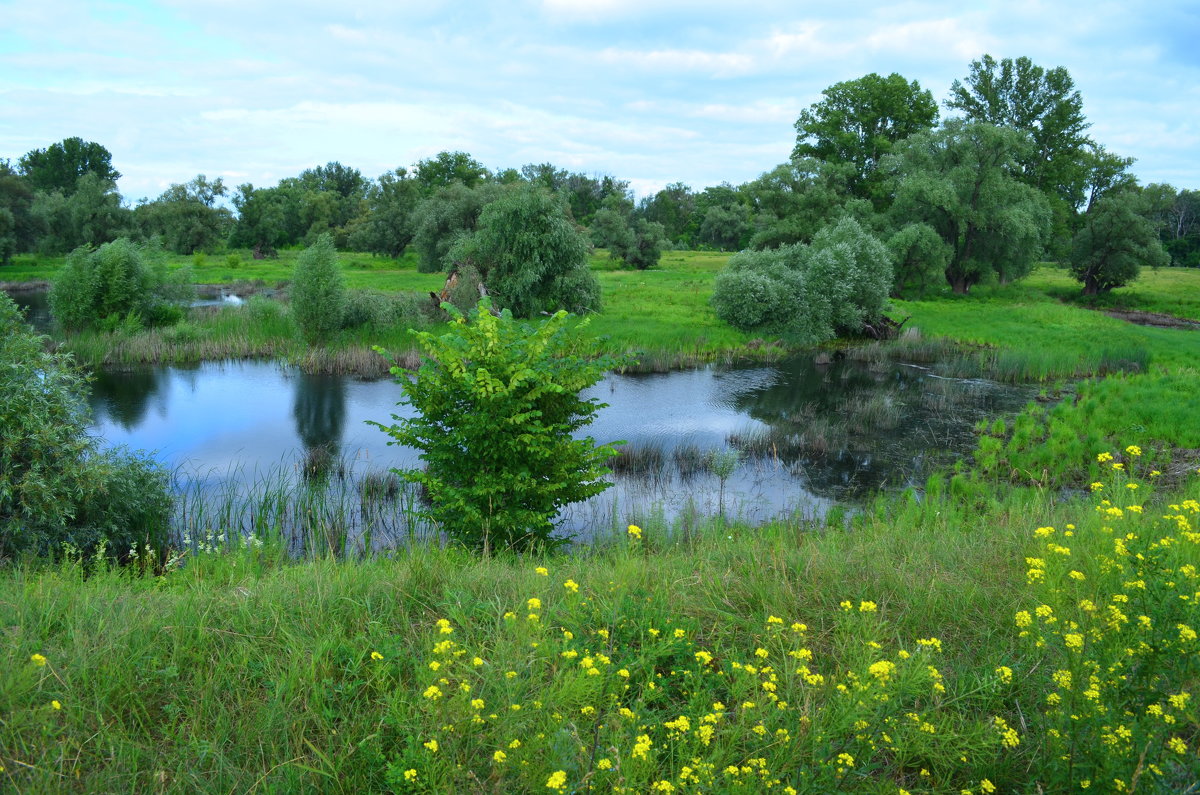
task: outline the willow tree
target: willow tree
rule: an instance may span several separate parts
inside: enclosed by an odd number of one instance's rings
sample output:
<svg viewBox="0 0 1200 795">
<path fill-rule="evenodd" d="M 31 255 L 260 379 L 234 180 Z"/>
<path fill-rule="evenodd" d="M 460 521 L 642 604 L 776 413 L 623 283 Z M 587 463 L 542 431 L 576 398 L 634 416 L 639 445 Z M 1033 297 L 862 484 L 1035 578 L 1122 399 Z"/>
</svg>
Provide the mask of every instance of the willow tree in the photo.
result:
<svg viewBox="0 0 1200 795">
<path fill-rule="evenodd" d="M 882 167 L 889 173 L 895 198 L 891 211 L 897 228 L 909 223 L 924 223 L 934 230 L 949 250 L 944 273 L 955 293 L 965 294 L 975 284 L 993 276 L 1004 282 L 1026 275 L 1041 254 L 1049 230 L 1050 213 L 1045 196 L 1020 180 L 1018 163 L 1030 145 L 1027 137 L 1017 131 L 988 124 L 949 120 L 937 131 L 915 135 L 900 144 Z"/>
</svg>

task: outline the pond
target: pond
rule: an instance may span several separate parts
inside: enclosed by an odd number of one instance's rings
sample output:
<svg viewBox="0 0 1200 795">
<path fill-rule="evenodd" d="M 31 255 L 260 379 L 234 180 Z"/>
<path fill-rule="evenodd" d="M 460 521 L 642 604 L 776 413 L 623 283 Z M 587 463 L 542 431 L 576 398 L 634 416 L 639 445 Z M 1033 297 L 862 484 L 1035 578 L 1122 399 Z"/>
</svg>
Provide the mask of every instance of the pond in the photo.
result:
<svg viewBox="0 0 1200 795">
<path fill-rule="evenodd" d="M 585 395 L 607 404 L 586 432 L 599 442 L 625 442 L 613 464 L 613 487 L 589 501 L 568 507 L 559 518 L 563 532 L 585 539 L 647 520 L 685 526 L 704 516 L 720 515 L 756 523 L 783 516 L 821 518 L 835 503 L 852 506 L 879 490 L 921 486 L 932 471 L 970 452 L 977 422 L 1020 410 L 1035 395 L 1035 389 L 983 380 L 945 378 L 927 367 L 893 362 L 857 362 L 846 358 L 819 365 L 810 354 L 769 365 L 714 366 L 657 374 L 609 374 Z M 98 372 L 92 385 L 93 432 L 107 444 L 146 450 L 174 471 L 182 499 L 180 527 L 189 533 L 219 526 L 242 532 L 269 525 L 294 531 L 315 523 L 349 538 L 379 531 L 367 544 L 394 543 L 400 534 L 417 532 L 412 522 L 413 494 L 398 487 L 390 469 L 420 466 L 416 450 L 388 445 L 388 437 L 368 421 L 391 423 L 391 415 L 407 416 L 400 387 L 392 381 L 308 374 L 274 363 L 244 361 Z M 44 291 L 14 293 L 33 325 L 44 330 L 50 323 Z M 723 480 L 713 474 L 709 456 L 728 449 L 740 453 L 736 468 Z M 229 297 L 213 293 L 207 303 L 229 303 Z"/>
<path fill-rule="evenodd" d="M 973 426 L 979 420 L 1021 409 L 1034 390 L 979 380 L 946 379 L 918 366 L 840 361 L 821 366 L 806 355 L 769 366 L 714 366 L 662 374 L 609 375 L 585 394 L 607 404 L 587 431 L 597 442 L 625 442 L 614 464 L 613 488 L 587 502 L 572 506 L 559 518 L 564 532 L 586 538 L 644 521 L 685 522 L 724 511 L 729 517 L 757 523 L 783 515 L 819 518 L 835 503 L 854 503 L 878 489 L 920 486 L 933 468 L 967 452 L 974 444 Z M 178 473 L 192 500 L 224 501 L 223 525 L 249 522 L 246 493 L 311 491 L 314 481 L 341 493 L 339 500 L 321 505 L 335 512 L 348 510 L 345 495 L 365 495 L 371 484 L 385 483 L 388 469 L 419 466 L 417 450 L 388 445 L 388 436 L 367 421 L 391 423 L 390 415 L 409 416 L 397 383 L 330 375 L 311 375 L 271 362 L 226 362 L 99 373 L 92 385 L 93 430 L 107 444 L 146 449 Z M 724 484 L 704 466 L 708 453 L 732 448 L 741 452 L 740 462 Z M 388 529 L 413 531 L 397 516 Z M 354 511 L 367 510 L 352 498 Z"/>
</svg>

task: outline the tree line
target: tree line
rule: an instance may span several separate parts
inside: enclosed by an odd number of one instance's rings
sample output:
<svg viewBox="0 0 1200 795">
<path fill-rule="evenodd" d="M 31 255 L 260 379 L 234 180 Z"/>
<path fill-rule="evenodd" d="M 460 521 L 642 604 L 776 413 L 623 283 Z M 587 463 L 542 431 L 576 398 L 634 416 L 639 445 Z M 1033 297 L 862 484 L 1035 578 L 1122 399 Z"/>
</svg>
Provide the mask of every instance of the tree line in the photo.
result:
<svg viewBox="0 0 1200 795">
<path fill-rule="evenodd" d="M 475 230 L 484 207 L 517 186 L 537 186 L 552 196 L 566 218 L 629 267 L 650 267 L 664 248 L 701 248 L 732 251 L 811 243 L 819 231 L 848 216 L 887 244 L 893 258 L 896 294 L 919 294 L 943 280 L 960 293 L 984 279 L 1018 279 L 1036 258 L 1048 257 L 1097 272 L 1084 283 L 1093 293 L 1116 285 L 1104 272 L 1121 252 L 1095 255 L 1095 249 L 1129 247 L 1103 235 L 1142 218 L 1152 227 L 1133 247 L 1150 257 L 1152 238 L 1159 240 L 1173 265 L 1200 267 L 1200 192 L 1159 184 L 1140 186 L 1129 170 L 1133 163 L 1090 138 L 1080 95 L 1065 67 L 1043 68 L 1024 58 L 998 60 L 984 55 L 952 86 L 941 106 L 953 115 L 943 120 L 934 94 L 900 75 L 869 75 L 830 86 L 796 121 L 797 142 L 788 160 L 745 184 L 710 186 L 698 191 L 678 182 L 636 202 L 626 180 L 571 172 L 548 163 L 492 171 L 465 152 L 447 152 L 371 178 L 339 162 L 316 166 L 270 186 L 239 185 L 236 189 L 202 175 L 131 207 L 119 195 L 108 149 L 75 137 L 0 163 L 0 263 L 23 251 L 53 255 L 126 237 L 155 241 L 180 255 L 236 247 L 267 257 L 282 248 L 311 245 L 328 233 L 337 248 L 393 257 L 415 250 L 422 271 L 446 270 L 455 240 Z M 1081 244 L 1105 264 L 1091 268 Z"/>
</svg>

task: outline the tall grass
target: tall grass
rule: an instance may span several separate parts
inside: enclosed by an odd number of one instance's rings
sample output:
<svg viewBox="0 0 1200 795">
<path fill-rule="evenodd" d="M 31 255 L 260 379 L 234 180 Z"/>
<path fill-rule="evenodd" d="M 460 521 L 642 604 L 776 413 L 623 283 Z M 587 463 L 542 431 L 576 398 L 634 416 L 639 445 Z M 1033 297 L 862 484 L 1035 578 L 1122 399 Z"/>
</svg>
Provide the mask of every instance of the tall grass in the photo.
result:
<svg viewBox="0 0 1200 795">
<path fill-rule="evenodd" d="M 1183 501 L 1200 483 L 1156 501 L 1150 480 L 1135 494 L 1143 516 L 1118 520 L 1130 552 L 1175 557 L 1123 573 L 1111 567 L 1115 521 L 1097 500 L 1127 489 L 1123 480 L 1108 480 L 1095 498 L 1063 501 L 1038 488 L 994 488 L 934 477 L 921 500 L 910 494 L 882 498 L 854 517 L 849 533 L 799 521 L 752 528 L 717 521 L 684 533 L 650 525 L 564 558 L 483 558 L 420 541 L 391 555 L 352 562 L 323 557 L 296 565 L 269 543 L 191 550 L 160 578 L 140 578 L 102 564 L 16 567 L 0 575 L 0 599 L 9 640 L 0 650 L 0 777 L 13 791 L 329 791 L 553 791 L 682 789 L 833 792 L 1064 791 L 1086 780 L 1094 790 L 1139 778 L 1147 790 L 1182 792 L 1196 782 L 1196 700 L 1197 664 L 1187 603 L 1152 597 L 1170 581 L 1187 594 L 1200 553 L 1193 536 L 1199 508 Z M 1142 676 L 1125 681 L 1103 674 L 1143 632 L 1138 614 L 1163 637 L 1138 653 Z M 1081 711 L 1092 660 L 1101 663 L 1100 710 Z M 1083 597 L 1105 613 L 1112 603 L 1130 618 L 1118 633 L 1087 613 Z M 1132 753 L 1105 745 L 1116 721 L 1130 729 Z M 1057 670 L 1072 670 L 1079 688 L 1064 692 Z M 1083 627 L 1082 653 L 1075 651 L 1071 620 Z M 1068 700 L 1082 723 L 1055 711 Z M 1069 558 L 1046 550 L 1047 542 L 1071 548 Z M 1020 611 L 1028 611 L 1038 635 L 1029 635 Z M 1145 710 L 1158 703 L 1170 725 Z"/>
</svg>

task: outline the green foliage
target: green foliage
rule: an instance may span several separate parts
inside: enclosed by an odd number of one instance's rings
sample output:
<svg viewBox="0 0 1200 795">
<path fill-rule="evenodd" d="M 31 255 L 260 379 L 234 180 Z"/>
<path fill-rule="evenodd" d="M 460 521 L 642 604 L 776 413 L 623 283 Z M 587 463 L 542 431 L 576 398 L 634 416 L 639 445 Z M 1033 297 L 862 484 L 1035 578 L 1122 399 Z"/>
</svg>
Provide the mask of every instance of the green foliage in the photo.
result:
<svg viewBox="0 0 1200 795">
<path fill-rule="evenodd" d="M 1163 247 L 1153 224 L 1138 213 L 1141 203 L 1137 194 L 1126 191 L 1109 195 L 1099 200 L 1088 212 L 1072 243 L 1070 258 L 1072 275 L 1083 284 L 1085 294 L 1092 295 L 1122 286 L 1137 278 L 1142 266 L 1160 267 L 1170 264 L 1170 259 Z"/>
<path fill-rule="evenodd" d="M 342 326 L 346 297 L 344 280 L 331 235 L 325 234 L 301 254 L 297 261 L 292 282 L 289 289 L 292 312 L 302 335 L 310 345 L 327 341 L 332 334 Z"/>
<path fill-rule="evenodd" d="M 694 226 L 694 211 L 696 204 L 696 196 L 686 184 L 677 182 L 669 184 L 652 196 L 644 198 L 639 204 L 638 212 L 641 217 L 648 221 L 661 224 L 667 239 L 675 243 L 690 245 L 695 232 Z"/>
<path fill-rule="evenodd" d="M 563 200 L 535 186 L 522 186 L 508 191 L 484 208 L 474 233 L 460 237 L 449 255 L 454 262 L 475 267 L 495 302 L 518 317 L 531 317 L 541 312 L 553 312 L 560 309 L 578 313 L 600 310 L 600 285 L 587 266 L 587 241 L 570 220 Z"/>
<path fill-rule="evenodd" d="M 791 334 L 806 342 L 819 342 L 843 334 L 856 333 L 882 315 L 893 280 L 889 250 L 852 218 L 844 218 L 839 222 L 818 232 L 811 245 L 795 244 L 759 252 L 745 251 L 731 257 L 728 268 L 716 277 L 712 302 L 719 318 L 740 329 Z"/>
<path fill-rule="evenodd" d="M 934 229 L 927 224 L 918 222 L 906 224 L 892 235 L 887 241 L 895 272 L 895 280 L 892 294 L 898 297 L 923 297 L 927 291 L 945 281 L 945 269 L 950 259 L 951 251 Z"/>
<path fill-rule="evenodd" d="M 113 330 L 122 323 L 158 325 L 176 321 L 181 317 L 178 307 L 188 302 L 194 293 L 190 283 L 190 271 L 185 269 L 169 274 L 157 251 L 122 238 L 92 251 L 82 248 L 73 251 L 52 285 L 50 304 L 54 319 L 69 332 L 105 326 Z"/>
<path fill-rule="evenodd" d="M 70 194 L 58 191 L 36 192 L 30 213 L 39 232 L 37 250 L 44 254 L 62 254 L 84 245 L 95 246 L 114 240 L 126 232 L 129 222 L 129 211 L 121 205 L 121 198 L 114 183 L 106 181 L 94 173 L 86 173 L 76 181 L 74 189 Z"/>
<path fill-rule="evenodd" d="M 342 328 L 350 328 L 365 326 L 381 329 L 398 324 L 417 324 L 421 319 L 421 308 L 428 305 L 428 299 L 412 292 L 398 293 L 387 293 L 379 290 L 367 289 L 352 289 L 347 291 L 342 314 Z"/>
<path fill-rule="evenodd" d="M 972 62 L 965 83 L 955 80 L 952 84 L 947 107 L 964 112 L 967 120 L 1015 129 L 1032 137 L 1033 146 L 1019 151 L 1020 177 L 1028 184 L 1056 198 L 1069 208 L 1080 206 L 1086 175 L 1085 148 L 1089 142 L 1085 132 L 1089 125 L 1082 111 L 1082 98 L 1065 67 L 1047 69 L 1036 65 L 1027 57 L 997 61 L 988 54 L 981 59 Z"/>
<path fill-rule="evenodd" d="M 349 243 L 357 250 L 370 252 L 394 258 L 402 255 L 414 236 L 414 213 L 421 198 L 421 184 L 405 169 L 399 168 L 382 175 L 367 189 L 367 216 L 352 230 Z"/>
<path fill-rule="evenodd" d="M 484 207 L 504 192 L 505 187 L 488 183 L 472 189 L 457 181 L 439 189 L 420 204 L 414 212 L 412 244 L 418 255 L 418 271 L 429 273 L 448 270 L 453 263 L 450 251 L 460 237 L 474 231 Z"/>
<path fill-rule="evenodd" d="M 561 311 L 534 326 L 517 323 L 507 309 L 496 317 L 484 299 L 469 321 L 451 308 L 456 320 L 450 332 L 440 336 L 424 331 L 417 336 L 426 359 L 414 379 L 395 367 L 407 401 L 418 413 L 412 418 L 393 417 L 399 424 L 381 427 L 395 442 L 419 449 L 426 469 L 398 472 L 403 478 L 426 488 L 429 498 L 428 517 L 453 539 L 486 552 L 505 548 L 526 549 L 536 546 L 553 546 L 554 519 L 561 508 L 607 489 L 605 461 L 615 453 L 611 446 L 596 446 L 593 439 L 572 437 L 590 423 L 601 404 L 580 398 L 580 391 L 594 384 L 613 363 L 607 358 L 594 359 L 567 325 L 567 313 Z"/>
<path fill-rule="evenodd" d="M 34 198 L 33 191 L 27 180 L 16 173 L 6 161 L 0 159 L 0 265 L 8 265 L 11 261 L 12 256 L 18 252 L 29 251 L 34 248 L 39 228 L 31 211 Z"/>
<path fill-rule="evenodd" d="M 89 555 L 106 545 L 109 554 L 124 558 L 131 548 L 150 545 L 158 555 L 164 553 L 167 528 L 172 506 L 167 474 L 152 459 L 120 451 L 98 453 L 95 440 L 89 437 L 85 381 L 68 356 L 44 351 L 44 338 L 30 333 L 14 303 L 6 296 L 0 294 L 0 426 L 5 430 L 0 436 L 0 560 L 25 554 L 46 555 L 58 552 L 65 542 Z"/>
<path fill-rule="evenodd" d="M 956 293 L 965 293 L 975 284 L 992 275 L 1005 283 L 1026 274 L 1041 254 L 1048 234 L 1050 218 L 1045 196 L 1019 179 L 1017 161 L 1030 146 L 1021 133 L 989 124 L 949 120 L 936 132 L 915 134 L 899 144 L 882 168 L 891 175 L 895 198 L 890 212 L 897 227 L 920 221 L 934 229 L 951 252 L 944 274 Z"/>
<path fill-rule="evenodd" d="M 68 196 L 75 192 L 78 180 L 87 174 L 93 174 L 105 183 L 114 183 L 122 176 L 111 166 L 111 153 L 99 143 L 85 141 L 78 137 L 71 137 L 42 149 L 35 149 L 22 156 L 19 161 L 20 170 L 35 190 L 61 193 Z"/>
<path fill-rule="evenodd" d="M 864 224 L 874 211 L 871 203 L 863 199 L 855 198 L 850 188 L 854 170 L 852 164 L 827 162 L 803 157 L 781 165 L 741 188 L 753 211 L 753 230 L 748 247 L 755 249 L 775 248 L 781 245 L 810 242 L 819 230 L 844 215 L 851 215 Z"/>
<path fill-rule="evenodd" d="M 424 193 L 429 194 L 441 188 L 456 184 L 470 189 L 488 181 L 490 174 L 487 168 L 467 153 L 459 151 L 452 152 L 442 151 L 433 157 L 419 161 L 414 168 L 415 178 Z"/>
<path fill-rule="evenodd" d="M 232 217 L 227 209 L 215 206 L 216 199 L 226 195 L 227 191 L 221 177 L 211 182 L 202 173 L 188 183 L 171 185 L 157 200 L 140 204 L 134 211 L 134 220 L 146 238 L 157 236 L 169 250 L 182 254 L 212 250 L 224 244 L 232 226 Z"/>
<path fill-rule="evenodd" d="M 813 157 L 830 162 L 850 164 L 854 170 L 848 185 L 857 197 L 883 200 L 881 181 L 875 173 L 881 158 L 890 152 L 895 143 L 915 133 L 930 130 L 938 119 L 938 107 L 930 91 L 921 89 L 916 80 L 909 82 L 895 72 L 884 78 L 874 72 L 854 80 L 838 83 L 823 90 L 824 99 L 802 112 L 795 124 L 797 141 L 792 158 Z"/>
</svg>

